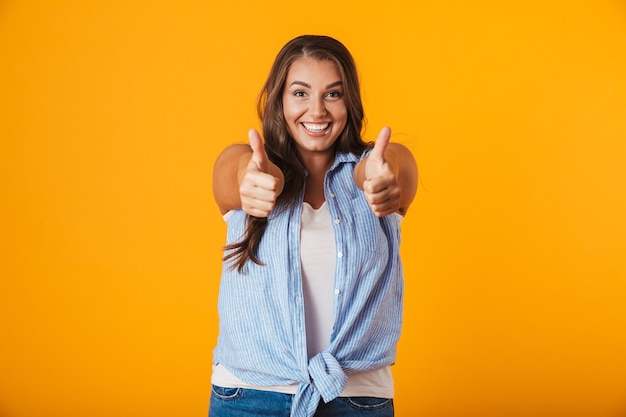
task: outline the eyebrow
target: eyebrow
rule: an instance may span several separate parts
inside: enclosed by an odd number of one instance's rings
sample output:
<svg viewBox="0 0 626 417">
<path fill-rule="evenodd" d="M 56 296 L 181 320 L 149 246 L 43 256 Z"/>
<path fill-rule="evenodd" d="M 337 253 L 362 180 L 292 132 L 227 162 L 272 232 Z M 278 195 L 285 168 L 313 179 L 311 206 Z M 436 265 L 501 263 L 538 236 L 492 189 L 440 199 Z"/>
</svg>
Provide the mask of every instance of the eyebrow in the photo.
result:
<svg viewBox="0 0 626 417">
<path fill-rule="evenodd" d="M 307 88 L 311 88 L 311 85 L 306 83 L 302 81 L 294 81 L 289 85 L 291 86 L 295 85 L 299 85 L 303 86 Z M 329 89 L 339 85 L 341 85 L 344 83 L 341 81 L 336 81 L 326 86 L 326 89 Z"/>
</svg>

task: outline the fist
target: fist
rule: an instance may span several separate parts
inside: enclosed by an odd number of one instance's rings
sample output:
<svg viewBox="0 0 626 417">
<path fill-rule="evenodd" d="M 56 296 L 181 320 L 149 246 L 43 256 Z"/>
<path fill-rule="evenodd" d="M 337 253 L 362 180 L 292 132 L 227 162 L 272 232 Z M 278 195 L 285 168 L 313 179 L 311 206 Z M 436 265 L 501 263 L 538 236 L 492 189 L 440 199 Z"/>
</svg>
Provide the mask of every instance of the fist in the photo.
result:
<svg viewBox="0 0 626 417">
<path fill-rule="evenodd" d="M 384 127 L 379 134 L 373 149 L 365 163 L 365 180 L 363 183 L 363 190 L 367 201 L 372 211 L 376 216 L 381 217 L 391 214 L 400 210 L 400 187 L 395 173 L 385 159 L 385 151 L 389 143 L 391 131 L 389 127 Z"/>
<path fill-rule="evenodd" d="M 280 180 L 272 174 L 272 168 L 277 168 L 269 159 L 265 150 L 263 142 L 259 134 L 256 130 L 252 129 L 248 132 L 249 143 L 252 150 L 252 155 L 240 180 L 239 192 L 243 211 L 252 216 L 259 217 L 267 217 L 274 208 L 279 194 L 280 194 L 279 186 Z"/>
</svg>

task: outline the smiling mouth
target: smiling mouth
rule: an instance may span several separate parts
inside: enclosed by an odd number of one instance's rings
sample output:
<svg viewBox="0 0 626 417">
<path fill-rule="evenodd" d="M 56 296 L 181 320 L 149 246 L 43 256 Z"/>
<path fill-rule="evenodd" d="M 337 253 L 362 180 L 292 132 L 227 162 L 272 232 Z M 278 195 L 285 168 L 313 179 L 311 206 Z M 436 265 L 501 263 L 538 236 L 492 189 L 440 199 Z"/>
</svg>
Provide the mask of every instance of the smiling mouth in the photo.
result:
<svg viewBox="0 0 626 417">
<path fill-rule="evenodd" d="M 319 133 L 324 131 L 329 128 L 330 124 L 329 122 L 321 124 L 309 123 L 302 123 L 302 126 L 307 130 L 313 133 Z"/>
</svg>

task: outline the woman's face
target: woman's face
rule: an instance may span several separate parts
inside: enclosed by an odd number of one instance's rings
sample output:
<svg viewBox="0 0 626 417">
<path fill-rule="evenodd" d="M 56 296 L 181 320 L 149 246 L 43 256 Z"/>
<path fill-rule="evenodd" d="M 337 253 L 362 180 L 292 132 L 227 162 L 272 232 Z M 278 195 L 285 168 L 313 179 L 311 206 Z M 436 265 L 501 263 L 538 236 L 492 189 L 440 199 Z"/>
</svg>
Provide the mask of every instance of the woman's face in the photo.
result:
<svg viewBox="0 0 626 417">
<path fill-rule="evenodd" d="M 347 110 L 344 99 L 344 88 L 340 74 L 335 64 L 331 61 L 308 58 L 300 58 L 292 63 L 288 73 L 283 91 L 283 111 L 288 130 L 295 141 L 301 155 L 305 157 L 310 154 L 331 152 L 332 146 L 343 131 L 347 121 Z"/>
</svg>

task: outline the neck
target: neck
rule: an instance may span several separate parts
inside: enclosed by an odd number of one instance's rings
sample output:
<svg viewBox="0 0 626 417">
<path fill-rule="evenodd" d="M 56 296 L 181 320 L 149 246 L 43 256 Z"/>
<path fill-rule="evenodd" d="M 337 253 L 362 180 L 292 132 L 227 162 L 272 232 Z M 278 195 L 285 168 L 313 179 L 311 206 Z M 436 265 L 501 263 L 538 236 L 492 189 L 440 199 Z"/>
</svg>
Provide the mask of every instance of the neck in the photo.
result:
<svg viewBox="0 0 626 417">
<path fill-rule="evenodd" d="M 334 160 L 334 155 L 324 154 L 320 155 L 315 155 L 304 160 L 304 164 L 308 173 L 306 181 L 304 200 L 316 209 L 320 207 L 325 200 L 324 189 L 324 182 L 325 174 L 331 166 Z"/>
<path fill-rule="evenodd" d="M 316 153 L 318 154 L 307 155 L 303 155 L 303 162 L 309 176 L 321 176 L 322 178 L 331 166 L 334 160 L 335 153 Z"/>
</svg>

